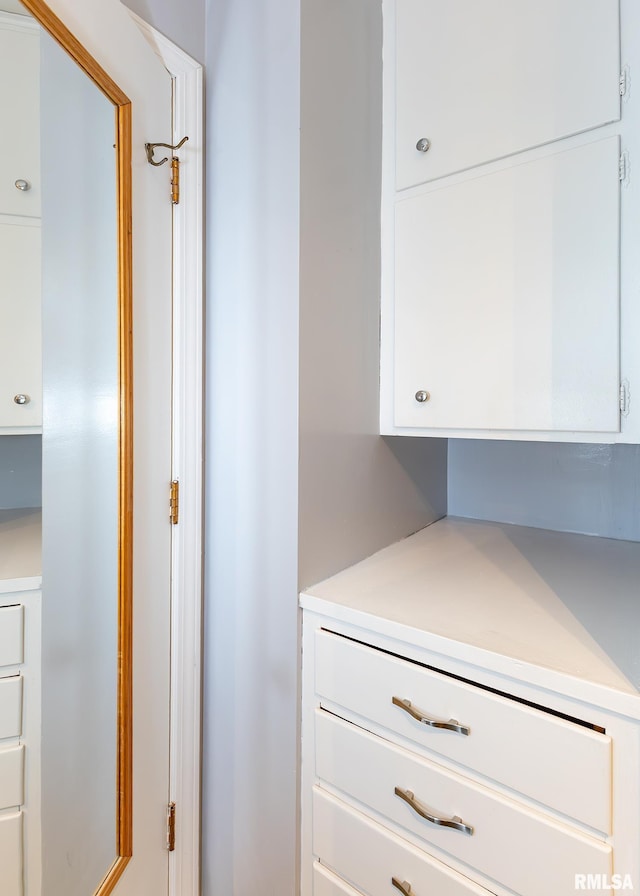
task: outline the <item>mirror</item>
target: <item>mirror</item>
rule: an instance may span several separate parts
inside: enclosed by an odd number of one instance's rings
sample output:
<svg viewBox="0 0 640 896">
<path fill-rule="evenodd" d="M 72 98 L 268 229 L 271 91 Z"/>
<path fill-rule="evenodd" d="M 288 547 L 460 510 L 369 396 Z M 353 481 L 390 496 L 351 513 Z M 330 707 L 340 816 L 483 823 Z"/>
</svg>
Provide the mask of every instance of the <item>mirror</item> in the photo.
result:
<svg viewBox="0 0 640 896">
<path fill-rule="evenodd" d="M 0 258 L 3 262 L 3 313 L 11 306 L 14 321 L 0 327 L 5 334 L 13 328 L 14 359 L 6 380 L 19 369 L 25 385 L 11 384 L 10 416 L 0 417 L 0 440 L 42 439 L 42 508 L 43 524 L 41 605 L 11 579 L 23 606 L 24 652 L 21 663 L 7 664 L 7 677 L 22 679 L 23 729 L 19 738 L 0 738 L 0 782 L 3 760 L 23 763 L 24 790 L 0 803 L 0 887 L 4 896 L 104 896 L 112 890 L 131 853 L 131 457 L 130 106 L 127 99 L 41 0 L 0 0 L 1 106 L 10 137 L 0 197 Z M 9 509 L 0 509 L 0 525 L 22 531 L 33 518 L 23 509 L 4 519 Z M 42 363 L 42 400 L 39 395 L 40 359 Z M 0 656 L 0 687 L 5 679 Z"/>
</svg>

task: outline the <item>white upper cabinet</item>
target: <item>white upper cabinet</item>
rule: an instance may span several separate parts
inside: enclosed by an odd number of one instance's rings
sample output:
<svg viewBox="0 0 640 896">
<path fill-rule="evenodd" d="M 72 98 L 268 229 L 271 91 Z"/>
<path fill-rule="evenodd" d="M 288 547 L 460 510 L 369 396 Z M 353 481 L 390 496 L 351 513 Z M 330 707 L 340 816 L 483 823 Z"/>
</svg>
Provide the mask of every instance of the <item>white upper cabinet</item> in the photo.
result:
<svg viewBox="0 0 640 896">
<path fill-rule="evenodd" d="M 39 29 L 32 19 L 0 11 L 0 107 L 2 111 L 3 137 L 0 153 L 0 214 L 40 217 L 40 205 L 39 90 L 40 46 Z"/>
<path fill-rule="evenodd" d="M 615 121 L 620 117 L 619 0 L 409 0 L 396 0 L 396 185 L 399 190 Z M 422 138 L 431 142 L 428 151 L 420 151 L 416 145 Z"/>
<path fill-rule="evenodd" d="M 635 0 L 394 0 L 384 0 L 382 180 L 381 433 L 386 434 L 563 441 L 640 443 L 640 198 L 640 90 L 634 89 L 640 68 L 640 4 Z"/>
<path fill-rule="evenodd" d="M 395 425 L 482 429 L 619 431 L 619 223 L 618 137 L 610 138 L 399 201 L 396 206 L 395 379 Z M 429 392 L 429 401 L 415 400 L 419 391 Z"/>
<path fill-rule="evenodd" d="M 41 303 L 41 234 L 40 221 L 36 219 L 30 223 L 12 224 L 0 223 L 0 362 L 0 431 L 34 431 L 26 427 L 42 427 Z"/>
<path fill-rule="evenodd" d="M 41 273 L 40 106 L 40 28 L 29 16 L 0 11 L 0 108 L 2 115 L 4 137 L 0 156 L 0 435 L 41 432 L 42 420 L 41 307 Z"/>
</svg>

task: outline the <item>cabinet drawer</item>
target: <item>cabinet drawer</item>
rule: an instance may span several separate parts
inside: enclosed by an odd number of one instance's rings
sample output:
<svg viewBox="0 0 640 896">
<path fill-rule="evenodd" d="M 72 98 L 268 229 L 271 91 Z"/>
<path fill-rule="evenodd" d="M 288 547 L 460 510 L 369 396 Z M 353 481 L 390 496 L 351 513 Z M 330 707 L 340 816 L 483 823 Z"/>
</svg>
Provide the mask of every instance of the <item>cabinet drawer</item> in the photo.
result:
<svg viewBox="0 0 640 896">
<path fill-rule="evenodd" d="M 0 893 L 4 896 L 22 896 L 23 892 L 22 843 L 22 813 L 0 816 Z"/>
<path fill-rule="evenodd" d="M 316 773 L 319 778 L 417 836 L 429 851 L 434 848 L 487 875 L 523 896 L 539 896 L 543 893 L 565 894 L 573 891 L 575 874 L 611 874 L 612 850 L 607 844 L 583 835 L 539 812 L 533 811 L 484 787 L 320 710 L 316 714 Z M 420 816 L 396 792 L 396 788 L 411 792 L 429 814 L 447 820 L 457 817 L 472 828 L 472 834 L 431 823 Z"/>
<path fill-rule="evenodd" d="M 322 862 L 370 896 L 391 896 L 391 881 L 394 877 L 400 882 L 408 882 L 415 894 L 433 893 L 439 896 L 490 896 L 487 891 L 384 829 L 360 813 L 316 788 L 313 795 L 313 840 L 314 852 Z"/>
<path fill-rule="evenodd" d="M 0 751 L 0 810 L 21 806 L 24 800 L 24 746 L 19 746 Z"/>
<path fill-rule="evenodd" d="M 23 606 L 17 606 L 0 607 L 0 667 L 18 664 L 23 662 Z"/>
<path fill-rule="evenodd" d="M 22 726 L 22 679 L 20 675 L 7 678 L 0 679 L 0 739 L 20 737 Z"/>
<path fill-rule="evenodd" d="M 609 833 L 611 826 L 611 742 L 608 736 L 419 666 L 326 632 L 316 634 L 316 690 L 322 701 L 331 701 L 421 745 L 600 831 Z M 455 720 L 469 728 L 469 735 L 430 727 L 418 721 L 392 702 L 394 697 L 410 701 L 413 708 L 436 720 Z"/>
<path fill-rule="evenodd" d="M 338 878 L 319 864 L 315 862 L 313 870 L 313 896 L 361 896 L 361 894 L 343 881 Z"/>
</svg>

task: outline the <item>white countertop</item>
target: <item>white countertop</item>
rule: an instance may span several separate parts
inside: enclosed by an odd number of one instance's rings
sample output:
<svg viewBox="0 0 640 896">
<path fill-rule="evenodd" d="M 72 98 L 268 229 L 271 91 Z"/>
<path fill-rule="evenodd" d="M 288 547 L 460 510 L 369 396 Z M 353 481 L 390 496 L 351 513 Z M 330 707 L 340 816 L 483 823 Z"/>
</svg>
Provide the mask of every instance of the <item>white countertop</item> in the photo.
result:
<svg viewBox="0 0 640 896">
<path fill-rule="evenodd" d="M 618 692 L 626 712 L 640 694 L 640 544 L 481 521 L 445 518 L 305 591 L 300 600 L 303 607 L 450 655 L 474 660 L 501 672 L 526 663 L 533 676 L 541 668 L 540 683 L 553 684 L 559 674 L 574 681 L 576 695 L 584 692 L 583 683 Z"/>
<path fill-rule="evenodd" d="M 30 590 L 41 586 L 42 557 L 41 544 L 41 508 L 28 509 L 0 510 L 0 594 L 15 591 Z"/>
</svg>

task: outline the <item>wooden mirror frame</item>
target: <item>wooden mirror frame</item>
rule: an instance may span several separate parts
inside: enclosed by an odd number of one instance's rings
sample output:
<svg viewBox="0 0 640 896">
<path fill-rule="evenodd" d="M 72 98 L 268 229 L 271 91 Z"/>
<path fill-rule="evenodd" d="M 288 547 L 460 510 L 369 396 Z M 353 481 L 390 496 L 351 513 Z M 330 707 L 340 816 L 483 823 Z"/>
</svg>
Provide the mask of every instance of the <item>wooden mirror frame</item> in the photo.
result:
<svg viewBox="0 0 640 896">
<path fill-rule="evenodd" d="M 97 888 L 95 896 L 105 896 L 112 892 L 132 855 L 133 812 L 132 783 L 133 770 L 132 759 L 133 726 L 132 721 L 132 548 L 133 526 L 133 393 L 132 318 L 132 210 L 131 145 L 131 103 L 128 98 L 43 0 L 21 0 L 22 4 L 48 33 L 68 54 L 115 107 L 115 128 L 117 169 L 116 180 L 117 199 L 119 384 L 118 487 L 118 661 L 117 669 L 116 856 L 113 865 Z"/>
</svg>

